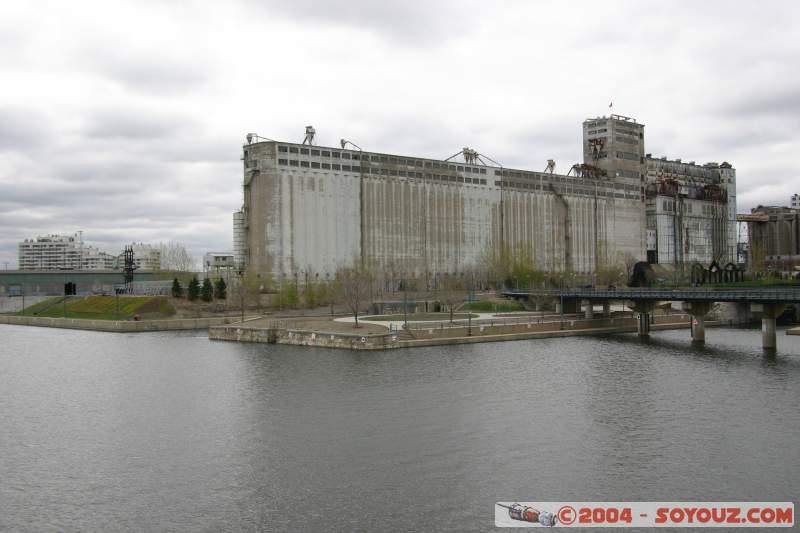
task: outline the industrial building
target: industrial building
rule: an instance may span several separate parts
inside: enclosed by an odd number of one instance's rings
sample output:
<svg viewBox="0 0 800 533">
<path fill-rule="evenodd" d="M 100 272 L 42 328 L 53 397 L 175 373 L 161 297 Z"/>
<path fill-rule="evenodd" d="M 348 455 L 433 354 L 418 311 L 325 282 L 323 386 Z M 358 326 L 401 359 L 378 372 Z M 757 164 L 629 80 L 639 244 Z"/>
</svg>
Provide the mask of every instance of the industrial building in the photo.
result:
<svg viewBox="0 0 800 533">
<path fill-rule="evenodd" d="M 540 270 L 592 273 L 601 265 L 648 258 L 648 215 L 654 214 L 652 259 L 664 263 L 711 260 L 736 246 L 727 225 L 697 224 L 683 217 L 671 226 L 680 239 L 670 236 L 666 214 L 657 211 L 659 195 L 689 205 L 694 200 L 688 180 L 676 191 L 654 189 L 652 209 L 648 175 L 651 164 L 644 151 L 644 125 L 629 117 L 614 115 L 586 120 L 583 124 L 584 163 L 572 166 L 566 174 L 555 173 L 555 163 L 550 160 L 543 172 L 509 168 L 468 147 L 445 160 L 365 151 L 342 139 L 340 148 L 313 146 L 314 130 L 309 127 L 303 143 L 278 142 L 250 134 L 244 148 L 243 208 L 234 214 L 234 260 L 252 272 L 277 278 L 314 276 L 328 278 L 340 267 L 358 260 L 371 262 L 386 274 L 421 275 L 467 272 L 484 269 L 486 257 L 505 247 L 530 259 Z M 722 207 L 713 213 L 699 206 L 697 217 L 712 220 L 735 213 L 735 178 L 724 190 Z M 653 162 L 653 181 L 658 185 L 661 172 Z M 725 202 L 734 199 L 732 212 Z"/>
<path fill-rule="evenodd" d="M 746 222 L 749 240 L 749 255 L 748 259 L 749 267 L 754 270 L 775 270 L 789 272 L 797 270 L 800 265 L 800 209 L 794 209 L 789 207 L 759 206 L 752 209 L 750 214 L 739 215 L 738 220 Z"/>
<path fill-rule="evenodd" d="M 55 270 L 60 269 L 83 270 L 109 270 L 115 267 L 115 257 L 85 243 L 82 238 L 82 232 L 71 235 L 55 235 L 39 236 L 34 239 L 26 239 L 18 245 L 18 264 L 19 270 Z"/>
<path fill-rule="evenodd" d="M 645 157 L 646 173 L 646 201 L 648 244 L 647 248 L 648 262 L 674 265 L 709 264 L 713 261 L 723 264 L 736 261 L 737 256 L 736 193 L 736 171 L 728 162 L 698 165 L 693 162 L 683 162 L 679 159 L 654 158 L 648 153 Z"/>
</svg>

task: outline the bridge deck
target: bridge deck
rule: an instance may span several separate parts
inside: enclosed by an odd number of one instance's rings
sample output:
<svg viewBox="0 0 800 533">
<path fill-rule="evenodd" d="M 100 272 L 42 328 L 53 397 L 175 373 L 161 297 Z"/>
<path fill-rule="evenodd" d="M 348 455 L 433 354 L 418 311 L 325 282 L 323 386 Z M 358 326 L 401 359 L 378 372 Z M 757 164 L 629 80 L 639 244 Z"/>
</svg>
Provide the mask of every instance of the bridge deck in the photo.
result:
<svg viewBox="0 0 800 533">
<path fill-rule="evenodd" d="M 540 296 L 595 300 L 646 300 L 669 301 L 702 301 L 725 302 L 780 303 L 800 303 L 800 288 L 713 289 L 693 288 L 668 289 L 656 288 L 620 288 L 616 289 L 600 288 L 568 288 L 564 289 L 547 289 L 513 290 L 504 291 L 503 295 L 513 297 Z"/>
</svg>

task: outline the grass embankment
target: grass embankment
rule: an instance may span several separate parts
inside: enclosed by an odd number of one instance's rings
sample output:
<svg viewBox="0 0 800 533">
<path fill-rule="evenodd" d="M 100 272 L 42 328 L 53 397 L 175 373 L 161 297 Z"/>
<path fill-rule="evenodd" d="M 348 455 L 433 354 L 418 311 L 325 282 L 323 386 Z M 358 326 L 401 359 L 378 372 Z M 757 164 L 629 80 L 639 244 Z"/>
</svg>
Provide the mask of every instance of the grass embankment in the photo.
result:
<svg viewBox="0 0 800 533">
<path fill-rule="evenodd" d="M 462 305 L 459 310 L 464 311 L 468 311 L 488 313 L 494 312 L 499 313 L 525 311 L 524 307 L 520 302 L 513 300 L 500 300 L 492 299 L 490 300 L 483 300 L 468 302 Z"/>
<path fill-rule="evenodd" d="M 175 310 L 166 298 L 162 297 L 142 296 L 95 296 L 80 297 L 67 297 L 66 305 L 63 297 L 51 298 L 28 307 L 18 315 L 62 318 L 66 309 L 66 318 L 105 320 L 129 320 L 138 314 L 143 319 L 153 319 L 166 318 L 175 314 Z"/>
</svg>

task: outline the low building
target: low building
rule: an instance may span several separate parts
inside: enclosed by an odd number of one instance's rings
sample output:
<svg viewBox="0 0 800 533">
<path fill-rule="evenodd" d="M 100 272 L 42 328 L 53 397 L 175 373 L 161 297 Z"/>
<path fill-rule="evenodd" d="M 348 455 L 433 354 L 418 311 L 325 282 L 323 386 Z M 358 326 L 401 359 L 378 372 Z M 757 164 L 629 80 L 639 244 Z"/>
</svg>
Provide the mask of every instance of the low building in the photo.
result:
<svg viewBox="0 0 800 533">
<path fill-rule="evenodd" d="M 116 288 L 124 285 L 124 277 L 122 271 L 106 270 L 64 270 L 60 271 L 48 270 L 0 270 L 0 297 L 45 296 L 55 296 L 64 295 L 66 284 L 74 284 L 75 295 L 106 294 L 113 294 Z M 157 274 L 150 272 L 142 272 L 136 271 L 134 275 L 134 285 L 144 282 L 156 282 Z"/>
<path fill-rule="evenodd" d="M 214 275 L 228 274 L 237 270 L 237 268 L 234 254 L 230 252 L 209 252 L 204 255 L 203 264 L 203 269 L 206 273 Z"/>
<path fill-rule="evenodd" d="M 36 270 L 40 271 L 65 269 L 80 270 L 106 270 L 114 268 L 115 262 L 115 257 L 85 243 L 82 239 L 82 234 L 79 232 L 72 235 L 64 235 L 54 234 L 43 236 L 39 236 L 33 239 L 26 239 L 18 245 L 18 264 L 20 270 Z"/>
</svg>

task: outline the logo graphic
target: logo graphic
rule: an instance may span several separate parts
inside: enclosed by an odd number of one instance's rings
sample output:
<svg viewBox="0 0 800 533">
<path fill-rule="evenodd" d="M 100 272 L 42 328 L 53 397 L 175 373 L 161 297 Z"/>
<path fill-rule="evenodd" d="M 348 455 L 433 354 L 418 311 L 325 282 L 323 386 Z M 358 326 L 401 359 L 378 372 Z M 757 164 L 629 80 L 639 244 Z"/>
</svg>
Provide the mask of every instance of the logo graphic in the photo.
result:
<svg viewBox="0 0 800 533">
<path fill-rule="evenodd" d="M 567 505 L 561 507 L 557 513 L 557 517 L 559 522 L 565 525 L 570 525 L 575 522 L 577 515 L 577 511 L 571 506 Z"/>
</svg>

